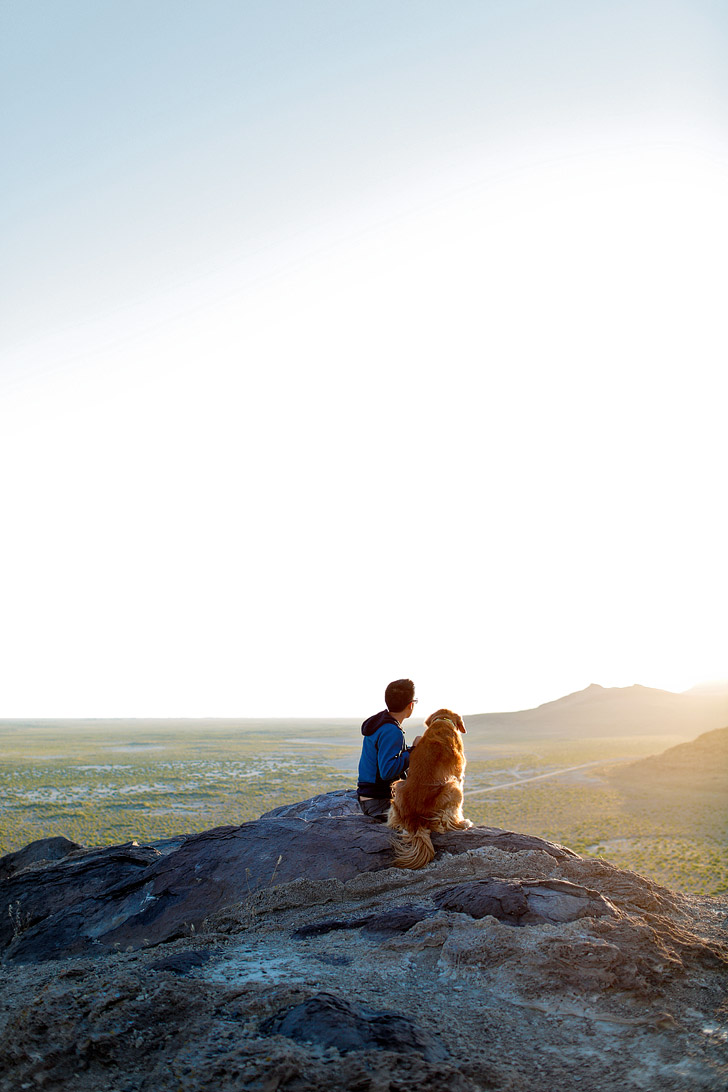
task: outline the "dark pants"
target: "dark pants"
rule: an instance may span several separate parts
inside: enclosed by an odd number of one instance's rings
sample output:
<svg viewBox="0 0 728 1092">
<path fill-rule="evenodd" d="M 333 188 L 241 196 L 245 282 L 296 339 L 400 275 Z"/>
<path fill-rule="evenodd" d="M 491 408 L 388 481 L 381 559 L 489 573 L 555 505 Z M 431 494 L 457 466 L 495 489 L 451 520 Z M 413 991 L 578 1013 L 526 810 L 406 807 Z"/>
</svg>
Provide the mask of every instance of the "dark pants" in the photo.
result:
<svg viewBox="0 0 728 1092">
<path fill-rule="evenodd" d="M 358 799 L 360 808 L 365 815 L 379 822 L 387 822 L 389 810 L 391 802 L 391 798 L 375 798 L 366 800 Z"/>
</svg>

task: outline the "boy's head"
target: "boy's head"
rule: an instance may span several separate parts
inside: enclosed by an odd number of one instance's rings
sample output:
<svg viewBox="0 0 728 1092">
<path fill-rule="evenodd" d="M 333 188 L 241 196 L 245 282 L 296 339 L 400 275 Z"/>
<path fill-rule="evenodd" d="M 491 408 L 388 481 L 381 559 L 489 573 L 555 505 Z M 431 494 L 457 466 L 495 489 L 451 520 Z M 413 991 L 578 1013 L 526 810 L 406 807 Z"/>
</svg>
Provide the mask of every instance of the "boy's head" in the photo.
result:
<svg viewBox="0 0 728 1092">
<path fill-rule="evenodd" d="M 385 702 L 388 711 L 392 713 L 398 713 L 403 711 L 409 704 L 415 700 L 415 687 L 413 682 L 408 679 L 401 679 L 392 682 L 386 687 L 385 694 Z"/>
</svg>

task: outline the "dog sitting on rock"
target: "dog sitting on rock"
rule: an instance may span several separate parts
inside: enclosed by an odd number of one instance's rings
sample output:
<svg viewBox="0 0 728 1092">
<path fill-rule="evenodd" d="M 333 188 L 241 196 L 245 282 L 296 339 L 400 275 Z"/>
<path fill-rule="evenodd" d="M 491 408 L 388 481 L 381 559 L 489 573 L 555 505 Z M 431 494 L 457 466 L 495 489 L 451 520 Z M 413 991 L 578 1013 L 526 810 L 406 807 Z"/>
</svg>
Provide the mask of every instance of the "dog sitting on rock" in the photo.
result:
<svg viewBox="0 0 728 1092">
<path fill-rule="evenodd" d="M 466 763 L 461 735 L 466 731 L 462 718 L 450 710 L 442 708 L 429 715 L 424 723 L 426 730 L 411 753 L 407 779 L 394 783 L 392 801 L 387 822 L 389 827 L 400 833 L 394 844 L 395 867 L 417 869 L 427 864 L 435 857 L 430 833 L 470 828 L 473 824 L 462 816 L 463 779 Z"/>
</svg>

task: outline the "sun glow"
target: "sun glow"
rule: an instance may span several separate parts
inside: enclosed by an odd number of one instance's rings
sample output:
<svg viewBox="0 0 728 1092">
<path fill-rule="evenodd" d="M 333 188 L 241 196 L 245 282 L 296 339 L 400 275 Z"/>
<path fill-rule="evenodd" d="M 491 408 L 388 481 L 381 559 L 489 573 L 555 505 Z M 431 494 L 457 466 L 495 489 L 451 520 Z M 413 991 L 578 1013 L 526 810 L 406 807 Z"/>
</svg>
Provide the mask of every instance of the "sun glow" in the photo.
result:
<svg viewBox="0 0 728 1092">
<path fill-rule="evenodd" d="M 717 507 L 723 438 L 719 402 L 709 397 L 723 335 L 719 308 L 728 231 L 713 169 L 663 155 L 620 163 L 551 164 L 504 184 L 450 197 L 370 225 L 305 259 L 289 251 L 267 277 L 244 285 L 196 285 L 197 306 L 107 350 L 100 373 L 98 349 L 86 346 L 94 374 L 72 369 L 40 393 L 17 393 L 15 427 L 3 432 L 6 458 L 23 451 L 22 466 L 5 486 L 4 504 L 22 515 L 22 532 L 4 545 L 9 569 L 26 575 L 8 591 L 4 657 L 15 665 L 16 707 L 75 712 L 79 671 L 85 674 L 83 712 L 108 710 L 110 694 L 123 712 L 262 712 L 259 701 L 246 705 L 245 687 L 269 689 L 282 662 L 306 708 L 280 696 L 279 712 L 351 712 L 358 703 L 345 696 L 358 674 L 387 678 L 401 661 L 403 636 L 414 671 L 466 696 L 463 708 L 520 707 L 597 678 L 606 685 L 639 682 L 680 689 L 722 669 L 721 537 Z M 304 649 L 319 648 L 326 665 L 341 665 L 342 643 L 349 666 L 329 709 L 313 694 Z M 381 604 L 393 596 L 411 605 L 405 634 L 381 633 Z M 404 537 L 388 532 L 387 499 L 393 489 L 408 499 Z M 47 702 L 38 700 L 32 663 L 46 661 Z M 119 688 L 119 664 L 136 679 L 129 704 Z M 430 622 L 448 616 L 450 636 L 433 638 Z M 74 331 L 77 360 L 84 331 Z"/>
</svg>

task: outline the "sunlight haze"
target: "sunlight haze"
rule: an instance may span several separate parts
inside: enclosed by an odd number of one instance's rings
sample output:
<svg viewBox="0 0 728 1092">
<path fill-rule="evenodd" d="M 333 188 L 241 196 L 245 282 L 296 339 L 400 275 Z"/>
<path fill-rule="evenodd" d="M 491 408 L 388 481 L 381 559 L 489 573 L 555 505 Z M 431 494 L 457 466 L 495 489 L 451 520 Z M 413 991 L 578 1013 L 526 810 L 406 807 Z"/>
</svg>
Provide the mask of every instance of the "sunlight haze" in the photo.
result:
<svg viewBox="0 0 728 1092">
<path fill-rule="evenodd" d="M 468 713 L 527 708 L 591 684 L 683 689 L 728 675 L 725 403 L 728 212 L 726 10 L 716 3 L 461 3 L 201 2 L 6 2 L 1 7 L 4 97 L 14 105 L 2 124 L 8 168 L 1 183 L 4 248 L 0 434 L 1 590 L 0 717 L 183 716 L 364 716 L 380 707 L 386 682 L 405 675 L 416 680 L 421 714 L 442 703 Z"/>
</svg>

